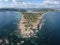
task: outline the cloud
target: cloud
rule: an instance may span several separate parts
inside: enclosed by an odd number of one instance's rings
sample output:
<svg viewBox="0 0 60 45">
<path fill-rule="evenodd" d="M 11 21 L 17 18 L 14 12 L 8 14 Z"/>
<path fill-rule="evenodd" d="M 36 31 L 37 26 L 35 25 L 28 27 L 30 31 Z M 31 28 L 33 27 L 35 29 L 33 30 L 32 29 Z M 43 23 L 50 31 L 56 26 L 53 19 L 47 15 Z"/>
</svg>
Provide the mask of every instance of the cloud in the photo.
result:
<svg viewBox="0 0 60 45">
<path fill-rule="evenodd" d="M 4 2 L 2 1 L 7 2 L 10 0 L 0 0 L 0 2 Z"/>
<path fill-rule="evenodd" d="M 22 7 L 26 7 L 27 9 L 27 7 L 31 8 L 35 8 L 33 7 L 38 8 L 44 8 L 42 7 L 47 8 L 58 8 L 59 7 L 60 9 L 60 0 L 46 0 L 42 1 L 43 2 L 33 4 L 32 2 L 20 2 L 22 3 L 17 5 L 20 5 L 20 8 L 22 4 Z"/>
<path fill-rule="evenodd" d="M 12 7 L 17 7 L 17 8 L 43 8 L 44 7 L 44 8 L 60 8 L 60 0 L 43 0 L 42 2 L 39 2 L 39 3 L 34 3 L 34 2 L 22 2 L 22 1 L 20 2 L 20 0 L 4 0 L 6 2 L 6 4 L 4 4 L 3 5 L 0 3 L 1 7 L 9 7 L 12 8 Z M 12 3 L 11 4 L 9 4 L 9 1 L 12 1 Z M 0 2 L 2 2 L 2 0 L 0 0 Z M 7 4 L 8 3 L 8 4 Z"/>
<path fill-rule="evenodd" d="M 59 1 L 54 1 L 56 0 L 52 1 L 54 0 L 45 0 L 44 2 L 43 0 L 43 4 L 60 4 Z"/>
<path fill-rule="evenodd" d="M 60 0 L 45 0 L 41 3 L 40 4 L 41 6 L 47 8 L 55 8 L 60 7 Z"/>
<path fill-rule="evenodd" d="M 15 0 L 11 0 L 15 3 L 17 3 L 17 1 Z"/>
<path fill-rule="evenodd" d="M 8 2 L 10 0 L 5 0 L 3 1 Z"/>
</svg>

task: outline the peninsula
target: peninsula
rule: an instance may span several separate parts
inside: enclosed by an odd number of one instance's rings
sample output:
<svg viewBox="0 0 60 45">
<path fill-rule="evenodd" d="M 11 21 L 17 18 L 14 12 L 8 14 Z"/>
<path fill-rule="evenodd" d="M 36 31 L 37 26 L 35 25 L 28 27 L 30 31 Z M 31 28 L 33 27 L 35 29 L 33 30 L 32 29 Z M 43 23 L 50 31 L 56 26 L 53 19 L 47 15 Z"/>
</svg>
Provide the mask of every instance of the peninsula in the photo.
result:
<svg viewBox="0 0 60 45">
<path fill-rule="evenodd" d="M 32 37 L 30 36 L 35 36 L 38 31 L 39 31 L 42 26 L 43 16 L 45 13 L 54 11 L 56 10 L 48 9 L 42 9 L 37 11 L 35 10 L 28 12 L 24 10 L 23 12 L 22 10 L 22 16 L 20 22 L 18 24 L 18 29 L 21 35 L 25 38 Z"/>
</svg>

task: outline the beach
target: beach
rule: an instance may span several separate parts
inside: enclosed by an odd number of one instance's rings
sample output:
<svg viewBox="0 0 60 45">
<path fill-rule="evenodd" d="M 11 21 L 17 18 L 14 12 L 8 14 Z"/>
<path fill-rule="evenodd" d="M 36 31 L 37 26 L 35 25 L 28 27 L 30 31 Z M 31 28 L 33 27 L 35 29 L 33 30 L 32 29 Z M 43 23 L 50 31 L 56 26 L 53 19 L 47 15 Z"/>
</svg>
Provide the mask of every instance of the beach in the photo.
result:
<svg viewBox="0 0 60 45">
<path fill-rule="evenodd" d="M 20 32 L 20 34 L 24 37 L 22 38 L 27 38 L 33 36 L 37 35 L 36 34 L 41 28 L 43 24 L 43 15 L 46 14 L 45 12 L 44 14 L 42 14 L 37 17 L 37 21 L 36 22 L 31 25 L 33 25 L 31 30 L 31 26 L 29 27 L 24 26 L 28 23 L 27 22 L 25 18 L 24 20 L 24 14 L 22 14 L 21 19 L 18 25 L 18 29 Z M 23 23 L 26 22 L 25 24 Z M 26 31 L 26 29 L 27 29 L 27 30 Z"/>
</svg>

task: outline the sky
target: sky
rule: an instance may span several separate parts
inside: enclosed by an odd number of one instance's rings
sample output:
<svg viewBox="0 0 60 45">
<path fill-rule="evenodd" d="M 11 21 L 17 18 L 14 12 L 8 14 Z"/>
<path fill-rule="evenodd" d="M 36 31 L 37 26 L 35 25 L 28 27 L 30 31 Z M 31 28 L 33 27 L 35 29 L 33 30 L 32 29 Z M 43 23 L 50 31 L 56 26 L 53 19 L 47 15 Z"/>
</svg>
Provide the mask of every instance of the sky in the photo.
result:
<svg viewBox="0 0 60 45">
<path fill-rule="evenodd" d="M 11 8 L 60 8 L 60 0 L 0 0 L 0 8 L 6 7 Z"/>
</svg>

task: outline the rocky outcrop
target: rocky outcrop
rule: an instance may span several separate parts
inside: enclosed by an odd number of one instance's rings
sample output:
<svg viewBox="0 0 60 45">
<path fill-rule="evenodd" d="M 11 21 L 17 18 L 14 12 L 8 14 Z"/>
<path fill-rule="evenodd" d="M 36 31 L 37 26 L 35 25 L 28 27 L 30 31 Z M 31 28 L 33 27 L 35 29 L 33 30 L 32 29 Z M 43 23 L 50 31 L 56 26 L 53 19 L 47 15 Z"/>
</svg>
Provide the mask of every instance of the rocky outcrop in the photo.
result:
<svg viewBox="0 0 60 45">
<path fill-rule="evenodd" d="M 24 37 L 22 38 L 27 38 L 33 36 L 35 36 L 39 29 L 41 24 L 42 24 L 42 15 L 39 16 L 36 23 L 33 23 L 32 29 L 31 27 L 26 27 L 26 26 L 28 22 L 27 22 L 25 18 L 24 20 L 24 16 L 23 13 L 20 21 L 18 25 L 19 33 Z"/>
</svg>

